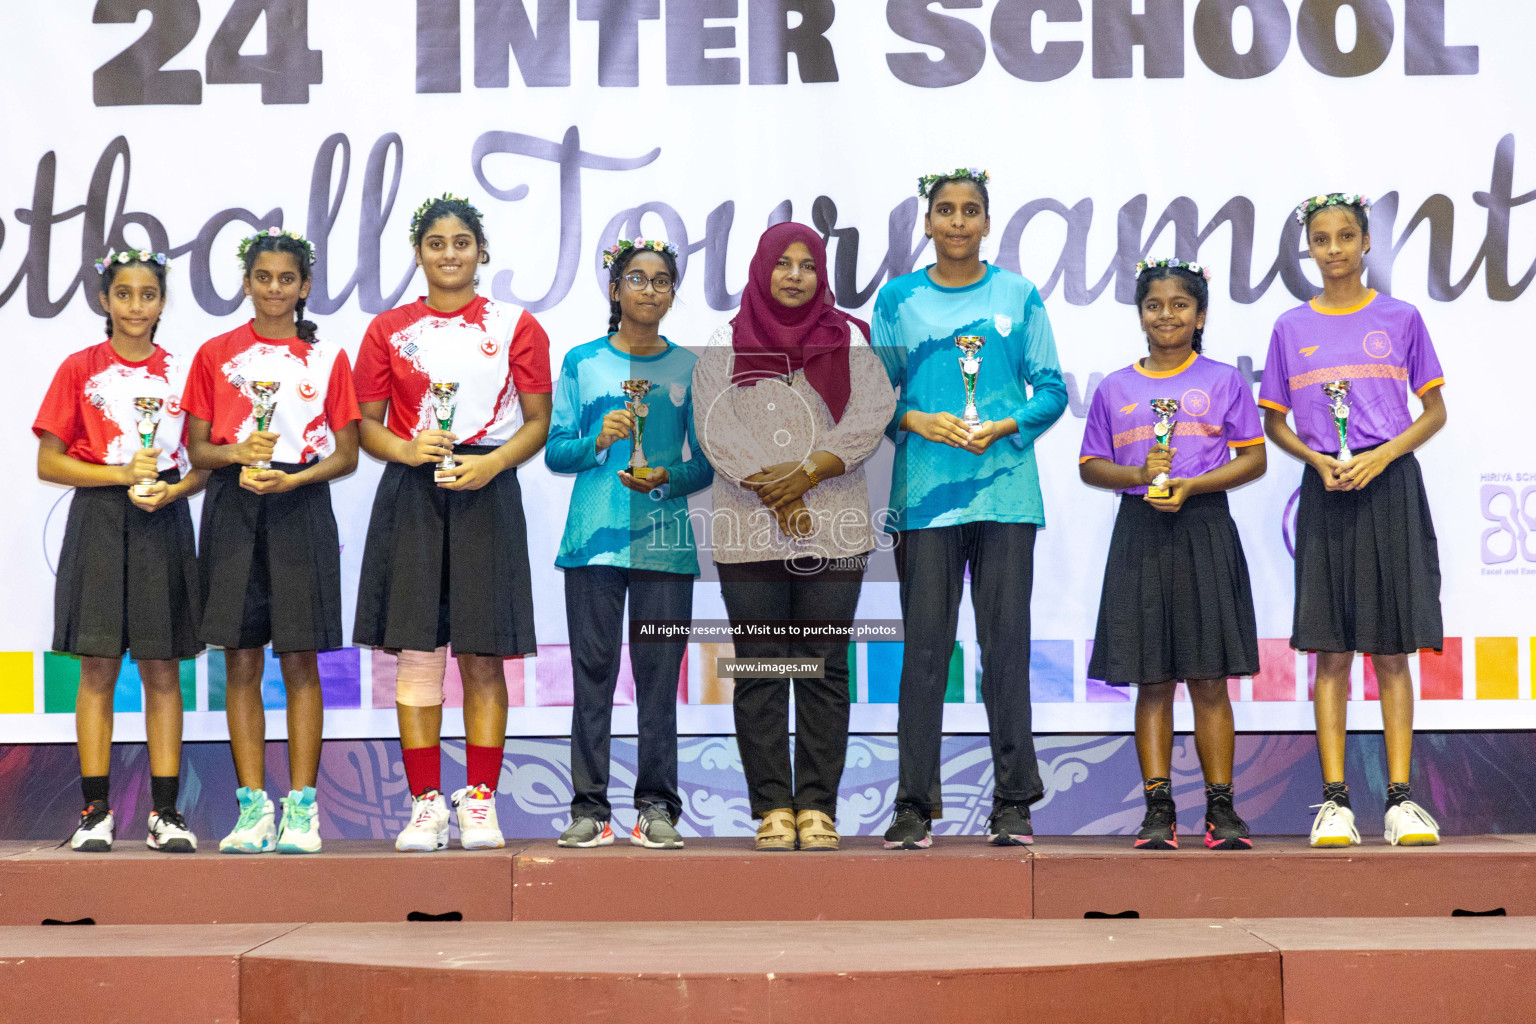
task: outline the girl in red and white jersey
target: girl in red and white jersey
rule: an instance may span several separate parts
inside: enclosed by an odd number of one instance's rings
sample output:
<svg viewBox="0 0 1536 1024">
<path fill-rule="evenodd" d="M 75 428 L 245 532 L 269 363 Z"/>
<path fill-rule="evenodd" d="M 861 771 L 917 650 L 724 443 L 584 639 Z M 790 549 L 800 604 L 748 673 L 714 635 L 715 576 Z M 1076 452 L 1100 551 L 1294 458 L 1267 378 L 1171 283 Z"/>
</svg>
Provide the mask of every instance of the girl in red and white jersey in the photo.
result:
<svg viewBox="0 0 1536 1024">
<path fill-rule="evenodd" d="M 256 318 L 204 344 L 194 359 L 183 404 L 189 417 L 189 453 L 194 466 L 212 472 L 202 514 L 200 570 L 203 614 L 199 638 L 225 650 L 227 716 L 238 781 L 239 818 L 219 847 L 222 853 L 312 853 L 321 850 L 315 792 L 324 715 L 317 652 L 342 647 L 339 539 L 327 482 L 354 471 L 357 461 L 359 412 L 348 358 L 342 346 L 316 338 L 316 326 L 302 317 L 314 259 L 313 246 L 301 237 L 275 227 L 244 240 L 237 251 Z M 264 650 L 269 641 L 280 662 L 286 693 L 290 787 L 279 832 L 265 786 Z M 257 391 L 275 383 L 271 409 Z"/>
<path fill-rule="evenodd" d="M 428 296 L 374 318 L 360 346 L 356 374 L 364 450 L 387 464 L 377 492 L 363 559 L 353 641 L 398 652 L 397 699 L 404 766 L 413 797 L 411 820 L 395 842 L 402 851 L 433 851 L 447 846 L 449 814 L 441 791 L 440 736 L 446 647 L 452 646 L 463 679 L 468 785 L 453 795 L 463 847 L 469 849 L 504 846 L 493 801 L 502 765 L 507 709 L 503 658 L 536 652 L 526 531 L 516 468 L 543 448 L 551 419 L 551 383 L 547 334 L 527 310 L 476 295 L 476 268 L 489 260 L 480 213 L 467 201 L 446 195 L 423 204 L 412 220 L 411 239 L 428 284 Z M 443 400 L 452 403 L 451 425 L 437 407 Z M 451 452 L 455 468 L 440 466 Z"/>
<path fill-rule="evenodd" d="M 39 439 L 38 475 L 42 480 L 74 488 L 57 574 L 53 650 L 81 658 L 75 718 L 85 807 L 70 846 L 80 852 L 110 851 L 115 831 L 108 784 L 116 680 L 126 651 L 136 660 L 144 688 L 151 780 L 148 847 L 169 852 L 195 852 L 196 840 L 177 810 L 183 711 L 179 661 L 197 656 L 198 595 L 194 535 L 186 498 L 202 488 L 206 474 L 190 470 L 183 444 L 182 396 L 186 365 L 153 341 L 165 303 L 166 255 L 135 251 L 109 255 L 96 264 L 107 318 L 107 341 L 71 354 L 57 371 L 32 428 Z"/>
</svg>

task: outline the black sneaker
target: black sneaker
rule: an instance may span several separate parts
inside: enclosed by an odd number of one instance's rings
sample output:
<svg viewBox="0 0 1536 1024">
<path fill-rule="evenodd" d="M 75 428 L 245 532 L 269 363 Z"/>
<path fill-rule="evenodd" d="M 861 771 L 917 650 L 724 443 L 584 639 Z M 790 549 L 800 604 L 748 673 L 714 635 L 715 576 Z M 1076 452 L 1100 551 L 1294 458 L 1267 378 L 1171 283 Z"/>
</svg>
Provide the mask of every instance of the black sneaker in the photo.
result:
<svg viewBox="0 0 1536 1024">
<path fill-rule="evenodd" d="M 884 845 L 886 850 L 901 849 L 926 849 L 932 845 L 931 820 L 924 814 L 911 806 L 902 806 L 897 809 L 893 823 L 884 834 Z"/>
<path fill-rule="evenodd" d="M 1244 850 L 1253 849 L 1248 826 L 1237 814 L 1230 799 L 1219 798 L 1207 802 L 1205 845 L 1211 850 Z"/>
<path fill-rule="evenodd" d="M 1032 844 L 1034 837 L 1028 808 L 1021 804 L 1009 803 L 995 810 L 988 820 L 988 835 L 990 844 L 996 846 L 1023 846 Z"/>
<path fill-rule="evenodd" d="M 1169 801 L 1158 800 L 1150 802 L 1140 830 L 1133 844 L 1135 849 L 1168 850 L 1176 850 L 1178 846 L 1176 827 L 1177 822 L 1175 805 Z"/>
</svg>

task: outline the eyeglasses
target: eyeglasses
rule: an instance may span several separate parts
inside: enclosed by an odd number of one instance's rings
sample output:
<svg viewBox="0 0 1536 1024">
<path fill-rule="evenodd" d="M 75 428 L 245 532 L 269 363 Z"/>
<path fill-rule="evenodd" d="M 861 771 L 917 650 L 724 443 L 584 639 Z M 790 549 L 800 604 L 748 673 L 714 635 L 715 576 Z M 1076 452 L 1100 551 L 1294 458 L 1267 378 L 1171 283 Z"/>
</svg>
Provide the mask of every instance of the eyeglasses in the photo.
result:
<svg viewBox="0 0 1536 1024">
<path fill-rule="evenodd" d="M 628 290 L 635 292 L 643 291 L 648 285 L 661 295 L 670 292 L 673 287 L 673 280 L 669 275 L 661 274 L 651 277 L 637 271 L 625 274 L 623 280 Z"/>
</svg>

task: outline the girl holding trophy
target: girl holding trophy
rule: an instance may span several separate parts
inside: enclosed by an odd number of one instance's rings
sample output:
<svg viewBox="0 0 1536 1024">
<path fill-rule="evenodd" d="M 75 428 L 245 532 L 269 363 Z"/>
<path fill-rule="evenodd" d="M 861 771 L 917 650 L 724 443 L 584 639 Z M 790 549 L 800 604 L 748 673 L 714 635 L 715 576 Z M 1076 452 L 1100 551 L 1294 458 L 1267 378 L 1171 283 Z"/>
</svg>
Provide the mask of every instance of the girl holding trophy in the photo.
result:
<svg viewBox="0 0 1536 1024">
<path fill-rule="evenodd" d="M 1378 683 L 1388 765 L 1384 838 L 1391 844 L 1428 845 L 1439 842 L 1438 824 L 1411 797 L 1413 687 L 1407 657 L 1416 650 L 1443 648 L 1437 541 L 1415 451 L 1444 425 L 1443 375 L 1430 335 L 1416 307 L 1364 286 L 1364 258 L 1370 247 L 1367 198 L 1335 192 L 1305 200 L 1295 212 L 1323 281 L 1323 294 L 1281 316 L 1275 323 L 1260 391 L 1269 439 L 1305 464 L 1296 521 L 1293 647 L 1317 653 L 1314 703 L 1324 787 L 1323 803 L 1310 831 L 1312 846 L 1347 846 L 1360 841 L 1345 779 L 1346 710 L 1354 652 L 1370 654 Z M 1414 419 L 1406 401 L 1408 387 L 1422 401 L 1422 413 Z"/>
<path fill-rule="evenodd" d="M 316 325 L 304 318 L 315 248 L 300 235 L 273 227 L 241 241 L 237 254 L 255 316 L 246 325 L 204 343 L 194 360 L 183 402 L 189 417 L 189 453 L 194 466 L 211 472 L 201 526 L 202 641 L 224 648 L 226 709 L 237 778 L 238 820 L 219 846 L 221 853 L 312 853 L 321 850 L 315 789 L 320 753 L 324 706 L 316 652 L 342 647 L 339 537 L 328 482 L 352 472 L 357 465 L 359 413 L 348 356 L 342 346 L 316 338 Z M 268 642 L 279 659 L 286 693 L 290 785 L 279 830 L 265 786 L 265 718 L 262 684 Z"/>
<path fill-rule="evenodd" d="M 1030 605 L 1035 534 L 1044 517 L 1033 443 L 1066 409 L 1066 397 L 1051 327 L 1041 297 L 1032 282 L 981 260 L 981 246 L 990 228 L 987 172 L 973 167 L 919 179 L 919 195 L 929 203 L 924 229 L 934 246 L 936 263 L 886 283 L 876 300 L 872 341 L 900 398 L 887 430 L 896 445 L 887 527 L 897 535 L 896 558 L 906 639 L 899 694 L 899 781 L 894 819 L 884 838 L 887 849 L 916 849 L 931 846 L 931 818 L 943 815 L 939 776 L 944 700 L 966 567 L 971 577 L 996 785 L 988 832 L 993 845 L 1023 845 L 1032 841 L 1029 804 L 1043 795 L 1032 735 L 1029 674 Z"/>
<path fill-rule="evenodd" d="M 423 203 L 411 221 L 411 241 L 427 281 L 428 295 L 373 319 L 360 346 L 356 371 L 363 449 L 386 464 L 373 506 L 361 571 L 353 642 L 398 652 L 397 699 L 404 767 L 413 798 L 411 820 L 395 841 L 401 851 L 434 851 L 448 846 L 450 809 L 441 791 L 440 734 L 447 647 L 451 646 L 463 679 L 468 785 L 452 796 L 464 849 L 503 847 L 494 799 L 502 765 L 508 707 L 503 659 L 536 652 L 526 528 L 516 468 L 543 448 L 551 417 L 548 335 L 529 312 L 476 294 L 477 267 L 490 261 L 480 212 L 466 200 L 446 195 Z"/>
<path fill-rule="evenodd" d="M 644 640 L 637 623 L 686 623 L 691 619 L 693 584 L 698 568 L 686 497 L 710 484 L 713 474 L 693 434 L 691 382 L 696 356 L 659 334 L 660 323 L 671 308 L 678 281 L 675 247 L 661 240 L 623 240 L 604 252 L 611 306 L 608 334 L 571 350 L 561 368 L 545 460 L 551 471 L 576 474 L 566 527 L 555 564 L 563 570 L 573 674 L 571 822 L 557 841 L 564 847 L 592 848 L 613 843 L 608 787 L 613 700 L 620 662 L 626 592 L 629 610 L 630 657 L 639 719 L 639 766 L 633 793 L 637 816 L 629 837 L 632 844 L 653 849 L 681 849 L 684 841 L 674 826 L 682 810 L 677 788 L 676 704 L 687 638 Z"/>
<path fill-rule="evenodd" d="M 203 488 L 205 473 L 190 470 L 184 448 L 181 400 L 186 378 L 185 364 L 153 341 L 165 303 L 166 255 L 140 251 L 107 254 L 97 265 L 108 340 L 69 355 L 54 376 L 32 428 L 39 440 L 38 478 L 74 489 L 57 572 L 53 650 L 81 659 L 75 718 L 85 806 L 70 846 L 80 852 L 110 851 L 115 824 L 108 791 L 114 692 L 125 651 L 136 661 L 144 689 L 151 783 L 147 846 L 166 852 L 195 852 L 196 839 L 177 810 L 183 709 L 179 662 L 197 656 L 198 592 L 195 541 L 186 498 Z"/>
<path fill-rule="evenodd" d="M 1227 678 L 1259 671 L 1255 615 L 1245 556 L 1225 493 L 1265 472 L 1264 437 L 1248 381 L 1234 367 L 1200 355 L 1208 305 L 1208 269 L 1172 258 L 1138 262 L 1135 298 L 1149 355 L 1105 377 L 1091 400 L 1081 451 L 1080 476 L 1086 484 L 1117 491 L 1121 500 L 1111 540 L 1088 676 L 1116 685 L 1137 685 L 1136 743 L 1148 809 L 1133 846 L 1140 849 L 1177 849 L 1176 812 L 1170 778 L 1176 681 L 1185 680 L 1194 710 L 1196 746 L 1206 781 L 1205 845 L 1213 850 L 1251 849 L 1249 829 L 1235 811 L 1232 783 L 1234 728 Z"/>
</svg>

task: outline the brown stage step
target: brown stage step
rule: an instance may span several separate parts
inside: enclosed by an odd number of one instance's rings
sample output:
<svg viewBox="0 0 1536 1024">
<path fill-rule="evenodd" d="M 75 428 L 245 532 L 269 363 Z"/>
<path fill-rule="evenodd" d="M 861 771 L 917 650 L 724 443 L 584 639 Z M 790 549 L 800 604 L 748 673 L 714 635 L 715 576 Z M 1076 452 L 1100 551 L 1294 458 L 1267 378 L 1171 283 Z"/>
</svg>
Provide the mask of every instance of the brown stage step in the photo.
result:
<svg viewBox="0 0 1536 1024">
<path fill-rule="evenodd" d="M 1302 837 L 1261 838 L 1252 852 L 1211 852 L 1196 844 L 1176 852 L 1133 851 L 1124 838 L 1046 837 L 1031 849 L 990 847 L 979 837 L 941 839 L 928 851 L 884 851 L 876 837 L 851 837 L 839 853 L 755 853 L 748 839 L 691 839 L 682 851 L 648 851 L 621 844 L 598 850 L 561 850 L 551 841 L 512 840 L 504 850 L 399 855 L 388 841 L 328 841 L 324 853 L 312 856 L 160 854 L 124 839 L 111 854 L 87 855 L 38 844 L 0 844 L 0 926 L 89 917 L 102 924 L 404 921 L 409 913 L 459 913 L 467 921 L 610 920 L 616 921 L 923 920 L 940 918 L 1059 919 L 1132 911 L 1144 918 L 1449 916 L 1456 909 L 1536 916 L 1536 837 L 1450 837 L 1439 848 L 1388 848 L 1378 841 L 1345 850 L 1310 850 Z"/>
<path fill-rule="evenodd" d="M 1444 918 L 1329 919 L 1246 920 L 1235 922 L 1282 954 L 1285 1021 L 1289 1024 L 1398 1024 L 1415 1021 L 1527 1024 L 1536 1016 L 1536 918 Z"/>
<path fill-rule="evenodd" d="M 513 920 L 548 921 L 583 919 L 589 914 L 608 920 L 683 921 L 911 920 L 942 918 L 1029 919 L 1034 912 L 1028 849 L 990 847 L 979 839 L 941 843 L 926 851 L 884 851 L 880 837 L 845 837 L 840 851 L 757 853 L 748 838 L 689 838 L 681 851 L 651 851 L 626 844 L 588 850 L 558 848 L 553 840 L 530 843 L 517 854 L 514 867 Z"/>
<path fill-rule="evenodd" d="M 100 924 L 259 923 L 289 921 L 405 921 L 410 912 L 437 914 L 458 911 L 466 921 L 509 921 L 512 913 L 512 861 L 521 844 L 515 842 L 501 850 L 467 852 L 455 848 L 431 854 L 398 854 L 389 841 L 327 840 L 320 855 L 220 855 L 215 844 L 190 855 L 151 851 L 141 843 L 121 839 L 108 854 L 81 854 L 62 847 L 35 848 L 7 857 L 0 850 L 0 925 L 38 925 L 47 918 L 69 921 L 90 917 Z"/>
<path fill-rule="evenodd" d="M 451 1003 L 453 1019 L 620 1022 L 771 1022 L 933 1020 L 1139 1021 L 1160 1019 L 1175 1006 L 1181 1020 L 1280 1024 L 1280 959 L 1274 950 L 1230 922 L 1042 922 L 934 921 L 895 929 L 885 922 L 820 922 L 655 924 L 549 923 L 308 926 L 251 952 L 242 963 L 243 1024 L 342 1024 L 419 1020 Z"/>
<path fill-rule="evenodd" d="M 54 927 L 0 927 L 0 1021 L 34 1024 L 162 1024 L 190 1022 L 234 1022 L 240 1019 L 241 955 L 300 926 L 239 924 L 221 925 Z"/>
<path fill-rule="evenodd" d="M 1499 837 L 1447 837 L 1438 847 L 1390 847 L 1377 837 L 1360 846 L 1331 850 L 1310 848 L 1305 837 L 1258 837 L 1251 851 L 1209 851 L 1198 836 L 1180 837 L 1185 846 L 1177 851 L 1133 850 L 1123 837 L 1048 837 L 1037 841 L 1032 853 L 1035 918 L 1081 918 L 1088 912 L 1115 914 L 1133 910 L 1142 918 L 1239 917 L 1448 917 L 1457 909 L 1479 912 L 1502 908 L 1510 915 L 1536 915 L 1536 844 Z"/>
</svg>

